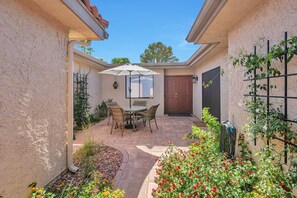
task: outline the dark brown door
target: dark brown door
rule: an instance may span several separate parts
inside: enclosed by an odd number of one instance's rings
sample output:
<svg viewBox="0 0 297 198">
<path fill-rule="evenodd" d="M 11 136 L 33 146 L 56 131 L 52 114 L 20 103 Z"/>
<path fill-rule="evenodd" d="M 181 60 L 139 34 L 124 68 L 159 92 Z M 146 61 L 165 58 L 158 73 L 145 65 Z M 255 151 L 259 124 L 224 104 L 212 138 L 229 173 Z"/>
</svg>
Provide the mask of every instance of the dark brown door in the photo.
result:
<svg viewBox="0 0 297 198">
<path fill-rule="evenodd" d="M 210 109 L 210 113 L 214 116 L 218 118 L 219 121 L 220 119 L 221 110 L 220 112 L 221 107 L 220 102 L 221 101 L 220 96 L 220 67 L 216 67 L 218 68 L 213 69 L 202 74 L 202 82 L 206 84 L 210 81 L 212 81 L 211 85 L 205 88 L 202 88 L 202 104 L 203 108 L 206 107 L 207 107 Z"/>
<path fill-rule="evenodd" d="M 192 80 L 192 76 L 165 76 L 165 113 L 168 114 L 192 114 L 192 97 L 193 89 Z"/>
</svg>

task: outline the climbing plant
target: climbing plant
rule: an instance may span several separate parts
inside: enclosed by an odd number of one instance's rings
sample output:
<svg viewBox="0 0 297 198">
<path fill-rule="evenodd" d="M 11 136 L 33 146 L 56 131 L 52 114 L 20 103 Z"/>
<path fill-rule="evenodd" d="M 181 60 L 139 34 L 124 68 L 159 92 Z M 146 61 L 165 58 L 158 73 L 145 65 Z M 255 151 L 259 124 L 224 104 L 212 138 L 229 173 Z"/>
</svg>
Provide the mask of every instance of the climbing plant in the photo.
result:
<svg viewBox="0 0 297 198">
<path fill-rule="evenodd" d="M 253 97 L 245 101 L 246 109 L 250 116 L 249 122 L 244 126 L 244 130 L 250 133 L 254 139 L 261 138 L 266 139 L 268 146 L 271 139 L 277 139 L 285 143 L 284 153 L 286 158 L 286 153 L 289 151 L 293 153 L 297 151 L 296 145 L 297 139 L 297 134 L 292 128 L 292 123 L 297 120 L 288 120 L 286 115 L 281 111 L 282 106 L 277 106 L 269 102 L 270 95 L 258 95 L 257 93 L 265 91 L 269 94 L 268 90 L 277 89 L 277 85 L 270 83 L 269 78 L 282 77 L 286 78 L 287 74 L 281 74 L 279 67 L 279 63 L 284 63 L 285 66 L 291 61 L 293 57 L 297 55 L 297 37 L 295 36 L 289 39 L 285 35 L 285 40 L 269 48 L 267 54 L 257 54 L 255 51 L 251 53 L 241 53 L 236 57 L 231 58 L 233 66 L 239 66 L 245 68 L 244 76 L 247 82 L 249 82 L 248 87 L 249 88 L 248 93 L 244 95 Z M 286 99 L 288 96 L 276 96 L 276 98 L 281 98 Z M 279 137 L 284 137 L 284 139 L 280 139 Z M 294 160 L 293 156 L 290 160 Z M 265 81 L 262 79 L 269 79 Z"/>
<path fill-rule="evenodd" d="M 89 120 L 89 112 L 90 106 L 89 102 L 88 85 L 88 74 L 85 74 L 78 73 L 74 74 L 74 120 L 76 124 L 76 126 L 80 128 L 88 124 Z"/>
<path fill-rule="evenodd" d="M 233 66 L 241 66 L 246 68 L 244 75 L 249 80 L 249 91 L 247 95 L 252 94 L 256 91 L 263 90 L 267 90 L 267 84 L 259 80 L 269 77 L 273 77 L 281 75 L 281 71 L 277 68 L 277 64 L 271 64 L 271 62 L 276 61 L 283 62 L 284 58 L 284 54 L 287 53 L 287 57 L 287 61 L 290 62 L 294 55 L 297 55 L 297 37 L 293 37 L 287 41 L 287 52 L 284 49 L 285 42 L 281 41 L 278 45 L 274 45 L 271 49 L 270 52 L 265 55 L 258 55 L 254 53 L 247 53 L 245 54 L 241 53 L 238 58 L 231 57 Z M 278 134 L 279 132 L 281 135 L 284 130 L 288 130 L 290 138 L 296 137 L 295 133 L 289 129 L 291 124 L 281 119 L 283 115 L 280 110 L 280 108 L 274 108 L 270 103 L 270 112 L 268 115 L 266 112 L 266 104 L 264 100 L 260 98 L 256 98 L 256 100 L 248 100 L 245 102 L 247 110 L 251 115 L 252 117 L 256 116 L 257 122 L 254 122 L 252 118 L 251 121 L 248 125 L 250 130 L 255 136 L 259 135 L 263 135 L 267 138 L 270 138 Z M 270 84 L 269 89 L 276 89 L 278 86 Z M 254 76 L 254 69 L 258 70 L 256 76 Z M 255 78 L 257 83 L 252 83 Z M 270 67 L 266 68 L 268 64 Z M 269 122 L 269 126 L 267 125 Z"/>
</svg>

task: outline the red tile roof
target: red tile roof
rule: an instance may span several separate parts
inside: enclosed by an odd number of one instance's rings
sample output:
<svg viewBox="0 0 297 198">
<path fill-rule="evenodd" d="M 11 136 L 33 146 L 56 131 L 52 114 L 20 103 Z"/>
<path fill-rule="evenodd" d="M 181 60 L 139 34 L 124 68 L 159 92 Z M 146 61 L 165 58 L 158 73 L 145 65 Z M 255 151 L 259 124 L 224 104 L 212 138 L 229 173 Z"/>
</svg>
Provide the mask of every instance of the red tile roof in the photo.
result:
<svg viewBox="0 0 297 198">
<path fill-rule="evenodd" d="M 90 0 L 81 0 L 84 4 L 86 7 L 98 21 L 103 27 L 104 29 L 108 28 L 109 24 L 109 22 L 107 20 L 103 19 L 99 12 L 98 13 L 98 8 L 95 6 L 90 4 Z"/>
</svg>

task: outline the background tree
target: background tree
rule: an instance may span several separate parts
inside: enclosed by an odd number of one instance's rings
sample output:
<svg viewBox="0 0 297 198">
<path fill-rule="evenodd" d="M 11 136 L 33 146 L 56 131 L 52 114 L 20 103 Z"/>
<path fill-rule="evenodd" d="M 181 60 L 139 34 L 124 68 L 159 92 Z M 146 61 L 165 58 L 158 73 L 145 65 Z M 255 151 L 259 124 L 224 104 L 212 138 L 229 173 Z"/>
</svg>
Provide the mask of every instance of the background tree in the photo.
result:
<svg viewBox="0 0 297 198">
<path fill-rule="evenodd" d="M 148 48 L 140 55 L 140 59 L 142 63 L 162 63 L 177 62 L 179 59 L 175 56 L 173 56 L 173 54 L 172 47 L 168 46 L 168 47 L 164 44 L 161 42 L 157 42 L 155 43 L 149 44 Z"/>
<path fill-rule="evenodd" d="M 114 58 L 111 60 L 112 64 L 130 64 L 130 62 L 129 58 Z"/>
<path fill-rule="evenodd" d="M 86 54 L 91 55 L 92 55 L 92 52 L 94 52 L 94 49 L 90 46 L 85 47 L 87 46 L 80 46 L 80 51 L 81 51 Z M 81 40 L 81 42 L 83 42 L 87 43 L 89 41 L 87 40 Z"/>
</svg>

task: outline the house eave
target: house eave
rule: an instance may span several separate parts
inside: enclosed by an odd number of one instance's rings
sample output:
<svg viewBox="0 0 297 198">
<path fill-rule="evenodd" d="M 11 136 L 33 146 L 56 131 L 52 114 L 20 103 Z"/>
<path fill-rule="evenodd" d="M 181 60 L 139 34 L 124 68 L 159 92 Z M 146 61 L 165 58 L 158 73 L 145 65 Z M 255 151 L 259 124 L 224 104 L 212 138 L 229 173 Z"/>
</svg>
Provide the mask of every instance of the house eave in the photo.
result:
<svg viewBox="0 0 297 198">
<path fill-rule="evenodd" d="M 200 60 L 211 51 L 219 44 L 217 43 L 211 43 L 209 44 L 205 44 L 200 47 L 189 59 L 187 62 L 187 64 L 189 67 L 193 67 L 194 64 Z"/>
<path fill-rule="evenodd" d="M 94 57 L 84 53 L 80 51 L 75 49 L 74 52 L 74 58 L 80 60 L 80 61 L 84 61 L 88 63 L 94 67 L 98 68 L 96 69 L 100 69 L 102 70 L 107 69 L 108 65 L 108 64 L 99 60 Z"/>
<path fill-rule="evenodd" d="M 108 34 L 103 27 L 82 2 L 81 0 L 49 0 L 51 1 L 45 0 L 32 0 L 39 8 L 52 17 L 58 21 L 63 25 L 69 30 L 69 40 L 103 40 L 108 38 Z"/>
<path fill-rule="evenodd" d="M 210 0 L 206 0 L 202 8 L 191 29 L 186 39 L 189 42 L 193 42 L 197 44 L 216 43 L 222 43 L 226 46 L 228 46 L 228 34 L 231 29 L 248 13 L 252 11 L 262 0 Z"/>
<path fill-rule="evenodd" d="M 205 1 L 202 8 L 197 17 L 191 29 L 186 38 L 187 41 L 190 42 L 196 42 L 203 34 L 206 30 L 209 25 L 210 25 L 212 21 L 217 15 L 222 8 L 228 0 L 205 0 Z"/>
</svg>

